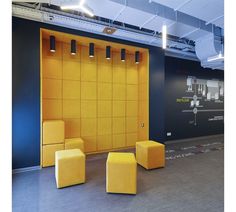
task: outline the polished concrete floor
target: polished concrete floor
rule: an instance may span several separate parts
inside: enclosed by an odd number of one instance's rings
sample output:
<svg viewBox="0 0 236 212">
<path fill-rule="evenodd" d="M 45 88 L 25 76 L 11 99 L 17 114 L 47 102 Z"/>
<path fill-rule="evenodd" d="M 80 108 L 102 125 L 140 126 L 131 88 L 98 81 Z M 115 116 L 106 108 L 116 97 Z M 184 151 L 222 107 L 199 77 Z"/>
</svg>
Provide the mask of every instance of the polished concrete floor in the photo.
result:
<svg viewBox="0 0 236 212">
<path fill-rule="evenodd" d="M 13 174 L 13 212 L 78 212 L 82 211 L 91 212 L 122 211 L 149 212 L 223 212 L 224 208 L 224 163 L 223 136 L 214 136 L 212 137 L 189 140 L 177 143 L 171 143 L 166 145 L 166 168 L 147 171 L 138 165 L 138 195 L 107 194 L 105 190 L 105 164 L 107 154 L 93 155 L 87 156 L 86 167 L 87 182 L 81 185 L 58 189 L 56 187 L 53 167 L 35 171 Z"/>
</svg>

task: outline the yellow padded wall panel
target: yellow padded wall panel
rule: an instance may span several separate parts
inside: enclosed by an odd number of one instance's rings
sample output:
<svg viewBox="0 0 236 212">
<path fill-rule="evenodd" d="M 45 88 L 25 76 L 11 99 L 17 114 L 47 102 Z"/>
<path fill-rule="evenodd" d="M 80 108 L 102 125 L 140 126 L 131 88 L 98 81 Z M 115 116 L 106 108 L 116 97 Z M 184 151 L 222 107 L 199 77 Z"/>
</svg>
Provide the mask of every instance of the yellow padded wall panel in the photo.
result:
<svg viewBox="0 0 236 212">
<path fill-rule="evenodd" d="M 97 148 L 98 152 L 100 150 L 107 150 L 112 149 L 112 136 L 111 134 L 109 135 L 98 135 L 97 138 Z"/>
<path fill-rule="evenodd" d="M 119 83 L 123 84 L 126 83 L 126 71 L 125 67 L 118 67 L 120 66 L 116 67 L 116 65 L 113 69 L 113 83 Z"/>
<path fill-rule="evenodd" d="M 54 99 L 62 98 L 62 92 L 61 94 L 62 84 L 62 80 L 52 79 L 43 79 L 43 92 L 42 90 L 43 94 L 43 98 L 56 98 Z"/>
<path fill-rule="evenodd" d="M 110 118 L 98 118 L 98 126 L 97 133 L 98 135 L 102 135 L 111 134 L 112 132 L 112 119 Z"/>
<path fill-rule="evenodd" d="M 107 100 L 105 101 L 104 100 L 96 102 L 98 103 L 98 117 L 111 117 L 112 115 L 112 101 L 107 101 Z"/>
<path fill-rule="evenodd" d="M 77 119 L 73 118 L 71 119 L 64 119 L 65 125 L 65 138 L 76 138 L 81 136 L 80 129 L 81 124 L 80 123 L 80 119 Z"/>
<path fill-rule="evenodd" d="M 113 99 L 116 100 L 126 100 L 126 86 L 123 84 L 113 84 Z"/>
<path fill-rule="evenodd" d="M 112 57 L 110 60 L 106 59 L 106 50 L 104 49 L 97 49 L 97 60 L 99 65 L 100 63 L 103 67 L 103 65 L 108 65 L 109 67 L 112 63 Z M 112 50 L 111 48 L 111 52 L 112 54 Z"/>
<path fill-rule="evenodd" d="M 62 119 L 62 100 L 54 99 L 43 99 L 43 104 L 42 102 L 43 111 L 42 109 L 43 115 L 43 120 L 58 119 Z"/>
<path fill-rule="evenodd" d="M 63 79 L 66 80 L 80 80 L 80 63 L 76 61 L 71 61 L 63 60 Z"/>
<path fill-rule="evenodd" d="M 102 65 L 98 64 L 97 69 L 98 78 L 98 82 L 110 82 L 111 84 L 112 80 L 112 66 L 110 65 L 104 65 L 104 64 Z"/>
<path fill-rule="evenodd" d="M 43 78 L 49 78 L 58 79 L 62 79 L 62 61 L 57 59 L 51 58 L 44 58 L 42 64 L 43 68 L 42 66 L 42 72 Z"/>
<path fill-rule="evenodd" d="M 138 100 L 138 86 L 136 85 L 132 85 L 128 84 L 127 87 L 127 100 Z"/>
<path fill-rule="evenodd" d="M 137 67 L 134 67 L 127 69 L 127 84 L 138 84 L 138 74 Z"/>
<path fill-rule="evenodd" d="M 135 145 L 138 140 L 138 138 L 137 133 L 127 133 L 126 138 L 126 145 L 129 146 L 135 146 Z"/>
<path fill-rule="evenodd" d="M 81 66 L 81 81 L 96 81 L 97 79 L 97 74 L 96 63 L 83 63 L 82 61 Z"/>
<path fill-rule="evenodd" d="M 113 101 L 113 117 L 125 117 L 126 106 L 126 102 L 124 101 Z"/>
<path fill-rule="evenodd" d="M 82 118 L 81 121 L 81 135 L 82 137 L 89 136 L 96 136 L 97 128 L 97 119 L 95 118 Z"/>
<path fill-rule="evenodd" d="M 93 152 L 97 151 L 97 137 L 95 136 L 85 136 L 81 138 L 84 140 L 85 148 L 85 152 Z"/>
<path fill-rule="evenodd" d="M 126 135 L 124 134 L 113 134 L 112 140 L 113 148 L 118 148 L 125 147 L 126 145 Z"/>
<path fill-rule="evenodd" d="M 134 116 L 138 116 L 138 101 L 126 101 L 126 115 L 127 117 Z"/>
<path fill-rule="evenodd" d="M 43 144 L 48 144 L 63 143 L 64 141 L 65 136 L 64 129 L 64 122 L 61 120 L 51 120 L 49 121 L 44 121 L 43 124 Z"/>
<path fill-rule="evenodd" d="M 79 99 L 80 97 L 80 81 L 64 80 L 63 81 L 63 98 L 66 99 Z"/>
<path fill-rule="evenodd" d="M 126 120 L 126 132 L 130 133 L 133 132 L 137 132 L 137 128 L 138 118 L 136 117 L 127 117 Z"/>
<path fill-rule="evenodd" d="M 110 83 L 98 83 L 98 99 L 105 100 L 111 100 L 112 98 L 112 84 Z"/>
<path fill-rule="evenodd" d="M 112 122 L 113 128 L 113 133 L 116 134 L 125 133 L 125 118 L 113 118 L 113 124 Z"/>
<path fill-rule="evenodd" d="M 97 101 L 93 100 L 82 100 L 81 103 L 81 118 L 96 118 L 97 114 Z"/>
<path fill-rule="evenodd" d="M 97 87 L 96 82 L 81 82 L 81 99 L 88 100 L 95 100 L 97 97 Z"/>
<path fill-rule="evenodd" d="M 43 151 L 42 156 L 43 156 L 42 161 L 42 166 L 45 167 L 51 166 L 55 165 L 55 152 L 61 150 L 65 149 L 64 148 L 64 144 L 53 144 L 49 145 L 43 145 L 42 150 Z"/>
<path fill-rule="evenodd" d="M 64 99 L 63 102 L 63 118 L 80 118 L 80 100 L 74 99 Z"/>
</svg>

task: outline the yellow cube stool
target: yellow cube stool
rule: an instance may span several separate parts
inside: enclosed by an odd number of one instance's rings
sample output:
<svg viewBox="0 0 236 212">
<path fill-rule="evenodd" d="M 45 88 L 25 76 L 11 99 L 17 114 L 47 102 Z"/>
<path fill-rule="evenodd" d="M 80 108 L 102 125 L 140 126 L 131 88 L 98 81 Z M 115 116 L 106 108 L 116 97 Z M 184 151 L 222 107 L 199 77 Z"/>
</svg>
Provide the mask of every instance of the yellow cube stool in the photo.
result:
<svg viewBox="0 0 236 212">
<path fill-rule="evenodd" d="M 137 190 L 137 163 L 135 157 L 133 153 L 123 153 L 113 152 L 108 154 L 108 156 L 106 164 L 106 191 L 109 193 L 121 193 L 132 194 L 136 194 Z"/>
<path fill-rule="evenodd" d="M 60 120 L 51 120 L 47 121 L 44 121 L 43 124 L 43 140 L 42 138 L 43 144 L 54 144 L 63 143 L 64 141 L 64 121 Z"/>
<path fill-rule="evenodd" d="M 144 167 L 144 168 L 149 169 L 160 168 L 165 166 L 165 145 L 162 144 L 154 141 L 143 141 L 139 142 L 136 142 L 136 157 L 137 163 Z"/>
<path fill-rule="evenodd" d="M 55 164 L 55 152 L 60 150 L 64 150 L 64 144 L 51 144 L 49 145 L 43 145 L 42 150 L 42 165 L 43 167 L 54 166 Z"/>
<path fill-rule="evenodd" d="M 80 149 L 83 153 L 84 151 L 84 141 L 80 138 L 73 138 L 69 139 L 65 139 L 65 149 Z"/>
<path fill-rule="evenodd" d="M 65 150 L 57 151 L 55 154 L 55 179 L 56 177 L 57 188 L 60 188 L 77 184 L 84 183 L 85 181 L 85 156 L 83 152 L 79 149 L 73 149 L 69 150 Z"/>
</svg>

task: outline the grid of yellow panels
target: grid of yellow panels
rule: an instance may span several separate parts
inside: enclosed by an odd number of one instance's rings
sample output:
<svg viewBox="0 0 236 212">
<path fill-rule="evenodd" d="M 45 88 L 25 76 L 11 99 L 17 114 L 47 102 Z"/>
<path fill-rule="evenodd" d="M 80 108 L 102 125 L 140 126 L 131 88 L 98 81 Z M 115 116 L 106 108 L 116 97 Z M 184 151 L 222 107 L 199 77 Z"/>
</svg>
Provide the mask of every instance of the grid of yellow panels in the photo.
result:
<svg viewBox="0 0 236 212">
<path fill-rule="evenodd" d="M 85 152 L 96 152 L 128 147 L 134 146 L 136 141 L 148 138 L 148 74 L 147 55 L 143 54 L 142 59 L 139 65 L 134 63 L 134 52 L 130 54 L 126 53 L 126 62 L 120 61 L 120 52 L 113 51 L 111 60 L 105 59 L 105 49 L 95 49 L 95 58 L 89 58 L 88 46 L 77 46 L 77 53 L 74 57 L 70 53 L 70 44 L 58 42 L 56 44 L 56 52 L 52 54 L 49 50 L 49 41 L 43 38 L 42 45 L 42 121 L 58 119 L 65 121 L 65 138 L 82 137 L 85 142 Z"/>
</svg>

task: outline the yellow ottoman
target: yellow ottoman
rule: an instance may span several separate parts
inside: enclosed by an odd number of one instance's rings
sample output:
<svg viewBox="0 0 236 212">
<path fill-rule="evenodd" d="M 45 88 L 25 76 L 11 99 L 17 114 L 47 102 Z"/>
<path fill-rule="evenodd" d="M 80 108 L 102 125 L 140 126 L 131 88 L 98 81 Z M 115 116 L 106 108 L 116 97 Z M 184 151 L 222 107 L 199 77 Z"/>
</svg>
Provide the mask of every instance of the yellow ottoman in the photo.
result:
<svg viewBox="0 0 236 212">
<path fill-rule="evenodd" d="M 80 149 L 83 153 L 84 151 L 84 141 L 80 138 L 73 138 L 69 139 L 65 139 L 65 149 Z"/>
<path fill-rule="evenodd" d="M 137 190 L 137 165 L 135 157 L 133 153 L 123 153 L 113 152 L 108 154 L 108 156 L 106 164 L 106 191 L 110 193 L 121 193 L 132 194 L 136 194 Z"/>
<path fill-rule="evenodd" d="M 142 141 L 140 142 L 136 142 L 136 157 L 137 163 L 147 169 L 151 169 L 163 167 L 165 166 L 165 145 L 162 144 L 154 141 Z"/>
<path fill-rule="evenodd" d="M 79 149 L 73 149 L 69 150 L 65 150 L 57 151 L 55 154 L 55 175 L 57 186 L 57 188 L 60 188 L 77 184 L 84 183 L 85 181 L 85 156 L 83 152 Z"/>
</svg>

